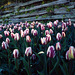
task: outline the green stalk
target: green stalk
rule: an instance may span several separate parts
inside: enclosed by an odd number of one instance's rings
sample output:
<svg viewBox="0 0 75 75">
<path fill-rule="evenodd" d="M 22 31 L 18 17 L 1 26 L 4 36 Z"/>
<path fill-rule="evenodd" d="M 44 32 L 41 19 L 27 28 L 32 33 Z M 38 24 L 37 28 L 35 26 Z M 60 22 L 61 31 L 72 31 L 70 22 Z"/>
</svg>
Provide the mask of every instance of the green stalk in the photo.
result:
<svg viewBox="0 0 75 75">
<path fill-rule="evenodd" d="M 17 72 L 17 75 L 19 75 L 18 66 L 18 59 L 15 59 L 15 64 Z"/>
<path fill-rule="evenodd" d="M 10 75 L 10 53 L 9 49 L 5 51 L 8 51 L 6 52 L 7 54 L 7 58 L 9 70 L 9 75 Z"/>
<path fill-rule="evenodd" d="M 45 67 L 44 72 L 45 72 L 44 75 L 47 75 L 47 62 L 46 51 L 46 45 L 45 47 L 45 51 L 44 56 L 45 62 L 44 69 Z"/>
<path fill-rule="evenodd" d="M 28 58 L 29 70 L 29 75 L 31 75 L 30 66 L 30 55 Z"/>
</svg>

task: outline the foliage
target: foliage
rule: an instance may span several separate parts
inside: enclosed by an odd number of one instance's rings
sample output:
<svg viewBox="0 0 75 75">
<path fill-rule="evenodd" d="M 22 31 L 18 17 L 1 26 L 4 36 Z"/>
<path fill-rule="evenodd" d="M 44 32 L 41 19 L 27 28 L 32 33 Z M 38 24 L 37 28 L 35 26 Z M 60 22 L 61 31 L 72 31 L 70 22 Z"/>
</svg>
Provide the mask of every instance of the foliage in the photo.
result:
<svg viewBox="0 0 75 75">
<path fill-rule="evenodd" d="M 61 33 L 62 35 L 62 31 L 63 27 L 59 28 L 58 27 L 59 23 L 58 21 L 54 21 L 54 23 L 52 23 L 52 27 L 50 28 L 46 25 L 49 25 L 44 23 L 44 24 L 37 22 L 36 24 L 35 22 L 29 23 L 28 22 L 17 24 L 10 24 L 4 25 L 4 24 L 0 26 L 0 28 L 2 28 L 2 30 L 0 32 L 0 34 L 3 36 L 2 39 L 0 35 L 0 75 L 59 75 L 57 74 L 62 75 L 75 75 L 75 61 L 74 59 L 68 60 L 67 60 L 65 56 L 66 56 L 66 52 L 67 52 L 70 46 L 74 46 L 75 40 L 75 26 L 69 22 L 66 27 L 69 28 L 65 31 L 64 31 L 66 35 L 64 38 L 63 36 L 61 40 L 57 40 L 56 37 L 57 33 Z M 41 42 L 41 38 L 44 37 L 46 37 L 46 35 L 45 31 L 48 30 L 50 35 L 51 35 L 51 41 L 47 42 L 47 44 L 43 45 Z M 53 45 L 55 49 L 55 57 L 53 58 L 48 57 L 47 50 L 49 46 L 50 46 Z M 31 56 L 27 56 L 25 53 L 27 47 L 31 47 L 32 49 L 32 53 L 35 54 L 36 57 L 34 61 L 32 58 L 32 54 Z M 3 49 L 2 44 L 3 41 L 6 41 L 7 36 L 10 40 L 9 47 L 8 49 Z M 20 38 L 18 41 L 11 37 L 11 33 L 19 33 L 20 37 L 18 35 L 18 38 Z M 13 57 L 13 51 L 14 49 L 18 49 L 19 50 L 19 54 L 18 58 Z M 29 33 L 23 37 L 21 35 L 21 30 L 26 31 L 24 30 L 29 29 Z M 61 50 L 56 50 L 56 43 L 59 42 L 61 43 Z M 31 42 L 27 42 L 26 37 L 28 35 L 29 35 L 31 39 Z M 34 33 L 31 33 L 32 28 L 38 32 L 36 36 Z M 5 35 L 4 31 L 8 31 L 10 32 L 8 36 L 6 35 Z M 45 30 L 41 30 L 41 28 L 42 24 L 45 28 Z M 54 30 L 53 31 L 53 34 L 50 33 L 50 29 Z M 62 23 L 61 24 L 62 27 L 63 23 L 65 24 L 67 23 L 64 22 Z M 23 29 L 19 30 L 19 28 L 20 27 Z M 41 24 L 41 27 L 40 25 L 38 24 Z M 33 26 L 33 28 L 30 27 Z M 12 29 L 13 31 L 10 30 Z M 39 28 L 38 26 L 39 25 Z M 15 28 L 16 27 L 18 28 Z"/>
</svg>

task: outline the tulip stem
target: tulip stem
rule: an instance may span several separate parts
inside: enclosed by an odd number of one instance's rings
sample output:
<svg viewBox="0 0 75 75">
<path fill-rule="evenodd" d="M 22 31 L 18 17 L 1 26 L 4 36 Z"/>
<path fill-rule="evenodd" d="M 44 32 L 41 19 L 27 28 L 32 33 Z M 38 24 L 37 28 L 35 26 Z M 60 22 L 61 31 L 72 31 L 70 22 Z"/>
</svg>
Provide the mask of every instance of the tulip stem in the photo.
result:
<svg viewBox="0 0 75 75">
<path fill-rule="evenodd" d="M 47 75 L 47 63 L 46 52 L 46 46 L 45 48 L 44 59 L 45 59 L 45 63 L 44 67 L 45 65 L 45 71 L 44 69 L 45 75 Z"/>
<path fill-rule="evenodd" d="M 18 65 L 17 61 L 19 60 L 15 59 L 15 64 L 17 72 L 17 75 L 19 75 L 18 69 Z"/>
<path fill-rule="evenodd" d="M 7 53 L 7 58 L 9 70 L 9 75 L 10 75 L 10 53 L 8 48 L 8 52 L 6 49 Z"/>
<path fill-rule="evenodd" d="M 28 58 L 29 70 L 29 75 L 31 75 L 30 66 L 30 55 Z"/>
</svg>

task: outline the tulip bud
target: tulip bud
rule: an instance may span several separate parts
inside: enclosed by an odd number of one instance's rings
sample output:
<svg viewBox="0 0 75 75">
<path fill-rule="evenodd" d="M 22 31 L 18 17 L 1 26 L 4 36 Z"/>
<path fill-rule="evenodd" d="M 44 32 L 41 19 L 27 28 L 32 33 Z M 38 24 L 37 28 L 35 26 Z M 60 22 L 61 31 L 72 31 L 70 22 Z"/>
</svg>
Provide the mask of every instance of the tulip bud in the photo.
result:
<svg viewBox="0 0 75 75">
<path fill-rule="evenodd" d="M 73 25 L 75 28 L 75 23 Z"/>
<path fill-rule="evenodd" d="M 34 30 L 33 28 L 31 31 L 31 34 L 33 34 Z"/>
<path fill-rule="evenodd" d="M 60 42 L 57 42 L 56 45 L 56 50 L 61 50 L 61 46 Z"/>
<path fill-rule="evenodd" d="M 20 32 L 21 33 L 21 37 L 24 37 L 24 33 L 22 29 Z"/>
<path fill-rule="evenodd" d="M 25 55 L 27 56 L 31 56 L 32 54 L 32 48 L 31 47 L 27 47 L 25 51 Z"/>
<path fill-rule="evenodd" d="M 13 39 L 18 41 L 20 38 L 19 33 L 15 33 L 14 37 L 15 38 Z"/>
<path fill-rule="evenodd" d="M 8 38 L 6 38 L 6 42 L 9 44 L 10 43 L 10 39 Z"/>
<path fill-rule="evenodd" d="M 22 27 L 18 27 L 18 31 L 22 30 Z"/>
<path fill-rule="evenodd" d="M 70 60 L 69 55 L 69 49 L 66 53 L 66 59 L 69 60 Z"/>
<path fill-rule="evenodd" d="M 51 41 L 51 37 L 48 33 L 46 36 L 47 43 L 48 42 L 50 42 Z"/>
<path fill-rule="evenodd" d="M 49 46 L 47 52 L 47 56 L 51 58 L 54 58 L 55 56 L 55 50 L 54 46 Z"/>
<path fill-rule="evenodd" d="M 50 34 L 53 34 L 53 30 L 51 28 L 50 30 Z"/>
<path fill-rule="evenodd" d="M 34 54 L 32 54 L 32 60 L 34 61 L 36 59 L 36 55 Z"/>
<path fill-rule="evenodd" d="M 75 48 L 72 46 L 70 46 L 68 51 L 66 53 L 66 58 L 67 60 L 74 59 L 75 57 Z"/>
<path fill-rule="evenodd" d="M 18 58 L 19 57 L 19 53 L 18 49 L 14 49 L 13 54 L 14 58 Z"/>
<path fill-rule="evenodd" d="M 24 34 L 25 36 L 29 34 L 29 30 L 28 27 L 25 31 L 24 29 Z"/>
<path fill-rule="evenodd" d="M 11 34 L 11 38 L 14 38 L 14 35 L 16 34 L 12 33 Z"/>
<path fill-rule="evenodd" d="M 47 23 L 48 28 L 52 28 L 52 22 L 48 22 L 50 23 Z"/>
<path fill-rule="evenodd" d="M 69 19 L 69 26 L 71 26 L 71 19 Z"/>
<path fill-rule="evenodd" d="M 65 32 L 62 32 L 62 37 L 65 37 L 66 36 Z"/>
<path fill-rule="evenodd" d="M 33 35 L 36 36 L 37 36 L 38 33 L 37 30 L 34 30 Z"/>
<path fill-rule="evenodd" d="M 3 37 L 0 33 L 0 39 Z"/>
<path fill-rule="evenodd" d="M 29 35 L 26 36 L 26 41 L 29 42 L 31 42 L 31 39 Z"/>
<path fill-rule="evenodd" d="M 61 28 L 61 25 L 58 25 L 58 29 Z"/>
<path fill-rule="evenodd" d="M 54 21 L 54 26 L 57 26 L 58 22 L 58 20 Z"/>
<path fill-rule="evenodd" d="M 41 43 L 42 45 L 46 45 L 47 43 L 46 37 L 42 37 L 44 38 L 41 38 Z"/>
<path fill-rule="evenodd" d="M 61 40 L 62 39 L 62 35 L 59 33 L 57 33 L 56 38 L 57 40 Z"/>
<path fill-rule="evenodd" d="M 4 35 L 7 36 L 9 36 L 9 31 L 4 31 Z"/>
<path fill-rule="evenodd" d="M 8 43 L 3 41 L 2 44 L 2 48 L 4 49 L 8 49 L 9 46 Z"/>
<path fill-rule="evenodd" d="M 44 25 L 41 25 L 41 30 L 45 30 L 45 29 Z"/>
<path fill-rule="evenodd" d="M 45 35 L 50 34 L 48 30 L 45 30 Z"/>
</svg>

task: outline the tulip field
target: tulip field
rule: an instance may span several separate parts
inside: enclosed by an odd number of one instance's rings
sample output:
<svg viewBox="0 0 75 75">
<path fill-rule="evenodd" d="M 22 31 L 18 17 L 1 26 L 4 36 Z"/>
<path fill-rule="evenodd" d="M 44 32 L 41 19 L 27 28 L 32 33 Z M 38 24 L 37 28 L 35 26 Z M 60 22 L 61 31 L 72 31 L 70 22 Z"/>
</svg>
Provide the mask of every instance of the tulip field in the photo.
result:
<svg viewBox="0 0 75 75">
<path fill-rule="evenodd" d="M 75 24 L 71 22 L 71 19 L 69 19 L 68 22 L 64 22 L 64 21 L 59 22 L 59 20 L 56 20 L 52 22 L 50 20 L 48 23 L 44 23 L 44 24 L 40 22 L 36 21 L 36 22 L 29 23 L 26 21 L 25 23 L 21 22 L 16 24 L 12 23 L 13 24 L 4 24 L 0 25 L 0 75 L 75 75 Z"/>
</svg>

